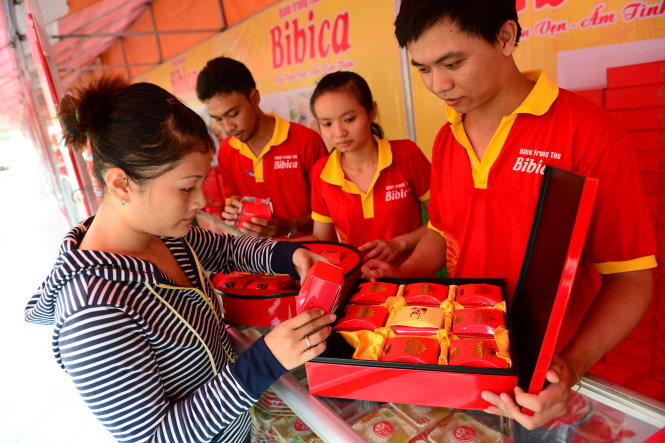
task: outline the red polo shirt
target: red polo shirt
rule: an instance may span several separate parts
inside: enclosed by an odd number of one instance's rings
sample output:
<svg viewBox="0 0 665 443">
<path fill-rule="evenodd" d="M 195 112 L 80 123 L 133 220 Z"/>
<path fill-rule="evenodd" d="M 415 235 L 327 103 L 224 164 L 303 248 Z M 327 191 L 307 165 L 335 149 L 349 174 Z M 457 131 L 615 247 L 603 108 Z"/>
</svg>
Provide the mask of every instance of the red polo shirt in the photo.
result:
<svg viewBox="0 0 665 443">
<path fill-rule="evenodd" d="M 576 330 L 583 316 L 599 288 L 599 274 L 648 269 L 656 266 L 655 258 L 656 244 L 648 208 L 642 191 L 635 157 L 627 136 L 602 109 L 549 81 L 544 73 L 530 72 L 524 74 L 537 82 L 522 104 L 509 116 L 504 117 L 489 144 L 482 160 L 478 159 L 465 133 L 462 116 L 451 109 L 447 109 L 448 122 L 438 133 L 433 150 L 432 195 L 429 211 L 431 228 L 449 235 L 455 240 L 451 243 L 460 250 L 454 271 L 454 277 L 495 277 L 505 278 L 511 298 L 515 288 L 523 259 L 541 183 L 543 165 L 549 165 L 599 179 L 599 189 L 589 232 L 562 332 L 560 345 L 565 344 Z"/>
<path fill-rule="evenodd" d="M 378 239 L 389 239 L 413 231 L 422 225 L 420 203 L 429 200 L 430 163 L 416 144 L 408 140 L 392 140 L 375 139 L 378 144 L 378 169 L 366 194 L 345 177 L 341 164 L 341 153 L 336 149 L 327 157 L 319 160 L 313 169 L 312 188 L 312 218 L 316 221 L 324 223 L 333 223 L 341 242 L 347 243 L 357 247 L 367 242 Z"/>
<path fill-rule="evenodd" d="M 224 192 L 227 199 L 234 195 L 255 197 L 271 200 L 275 216 L 282 219 L 294 219 L 310 213 L 310 186 L 309 179 L 312 168 L 318 159 L 324 156 L 327 152 L 323 141 L 318 133 L 302 125 L 288 121 L 274 114 L 268 114 L 275 118 L 275 128 L 271 139 L 258 157 L 254 155 L 248 145 L 233 137 L 227 137 L 221 142 L 218 157 Z"/>
</svg>

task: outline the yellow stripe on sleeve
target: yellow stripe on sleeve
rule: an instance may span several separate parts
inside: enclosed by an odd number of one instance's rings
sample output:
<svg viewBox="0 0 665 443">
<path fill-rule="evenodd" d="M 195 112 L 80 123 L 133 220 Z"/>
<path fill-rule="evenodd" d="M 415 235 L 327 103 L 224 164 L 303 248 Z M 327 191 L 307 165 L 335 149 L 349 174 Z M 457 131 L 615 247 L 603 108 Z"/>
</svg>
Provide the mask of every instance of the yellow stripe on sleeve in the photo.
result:
<svg viewBox="0 0 665 443">
<path fill-rule="evenodd" d="M 657 267 L 657 263 L 654 255 L 629 260 L 612 262 L 596 263 L 592 264 L 600 274 L 610 274 L 642 270 L 649 269 Z"/>
</svg>

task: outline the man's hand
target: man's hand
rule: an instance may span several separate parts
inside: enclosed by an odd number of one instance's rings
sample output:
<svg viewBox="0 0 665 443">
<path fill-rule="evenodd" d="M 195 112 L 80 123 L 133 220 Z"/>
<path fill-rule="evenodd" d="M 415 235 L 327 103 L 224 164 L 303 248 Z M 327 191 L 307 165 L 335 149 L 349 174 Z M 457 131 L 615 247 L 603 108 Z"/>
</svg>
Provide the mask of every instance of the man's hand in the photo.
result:
<svg viewBox="0 0 665 443">
<path fill-rule="evenodd" d="M 388 240 L 376 240 L 365 243 L 358 248 L 360 252 L 364 255 L 363 260 L 366 262 L 372 259 L 376 259 L 382 261 L 390 263 L 401 253 L 404 251 L 404 247 L 399 241 L 392 239 Z"/>
<path fill-rule="evenodd" d="M 230 198 L 228 203 L 224 207 L 222 214 L 222 218 L 226 224 L 231 226 L 236 227 L 238 217 L 242 207 L 242 197 L 235 195 Z"/>
<path fill-rule="evenodd" d="M 371 281 L 375 281 L 382 278 L 393 278 L 398 277 L 399 272 L 397 268 L 385 262 L 375 259 L 373 259 L 368 261 L 362 266 L 361 270 L 363 278 L 365 278 Z"/>
<path fill-rule="evenodd" d="M 555 354 L 545 377 L 550 384 L 538 394 L 527 393 L 518 386 L 514 389 L 514 397 L 508 393 L 502 393 L 498 394 L 487 391 L 481 392 L 481 397 L 492 405 L 483 411 L 495 415 L 501 415 L 512 418 L 527 429 L 531 430 L 541 426 L 566 413 L 568 400 L 571 386 L 580 380 L 576 380 L 575 371 L 568 362 Z M 533 416 L 522 412 L 521 407 L 526 408 L 534 412 Z"/>
</svg>

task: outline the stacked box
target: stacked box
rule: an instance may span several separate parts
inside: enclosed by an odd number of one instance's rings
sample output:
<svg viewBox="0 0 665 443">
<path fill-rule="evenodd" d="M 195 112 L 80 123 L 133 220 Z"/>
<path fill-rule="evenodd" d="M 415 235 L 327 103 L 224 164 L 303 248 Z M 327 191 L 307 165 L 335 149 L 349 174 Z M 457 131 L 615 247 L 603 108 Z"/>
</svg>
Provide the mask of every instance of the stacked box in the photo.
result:
<svg viewBox="0 0 665 443">
<path fill-rule="evenodd" d="M 665 264 L 665 60 L 642 64 L 609 68 L 607 72 L 607 87 L 604 91 L 603 105 L 627 131 L 634 146 L 642 183 L 655 228 L 658 241 L 656 258 L 659 264 Z M 590 372 L 633 390 L 660 400 L 665 400 L 665 317 L 665 269 L 659 267 L 654 270 L 654 291 L 651 306 L 634 331 L 603 358 Z"/>
</svg>

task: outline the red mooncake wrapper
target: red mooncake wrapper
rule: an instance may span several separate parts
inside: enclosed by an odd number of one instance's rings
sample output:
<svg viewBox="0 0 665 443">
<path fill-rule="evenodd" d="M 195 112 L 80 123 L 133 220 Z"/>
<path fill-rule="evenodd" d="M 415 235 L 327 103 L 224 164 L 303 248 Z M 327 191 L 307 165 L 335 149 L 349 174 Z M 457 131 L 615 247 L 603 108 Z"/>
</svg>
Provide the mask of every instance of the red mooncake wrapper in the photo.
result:
<svg viewBox="0 0 665 443">
<path fill-rule="evenodd" d="M 228 274 L 215 274 L 211 280 L 211 281 L 216 288 L 223 291 L 226 288 L 233 288 L 237 289 L 244 288 L 253 280 L 260 276 L 259 275 L 241 272 L 235 272 Z"/>
<path fill-rule="evenodd" d="M 421 364 L 436 364 L 438 360 L 440 348 L 439 342 L 436 338 L 432 338 L 412 336 L 399 336 L 397 337 L 389 338 L 386 343 L 381 361 L 414 363 Z"/>
<path fill-rule="evenodd" d="M 437 307 L 417 306 L 404 306 L 396 312 L 394 316 L 391 318 L 389 326 L 398 334 L 419 335 L 435 335 L 439 329 L 443 328 L 445 312 Z"/>
<path fill-rule="evenodd" d="M 449 286 L 433 283 L 426 283 L 413 283 L 406 286 L 406 291 L 404 297 L 408 305 L 431 306 L 438 306 L 448 298 Z"/>
<path fill-rule="evenodd" d="M 457 288 L 455 301 L 466 307 L 491 307 L 502 301 L 502 291 L 500 286 L 485 284 L 467 284 L 463 285 L 459 285 Z"/>
<path fill-rule="evenodd" d="M 347 305 L 343 316 L 336 323 L 333 329 L 336 331 L 354 331 L 364 329 L 372 331 L 385 325 L 388 314 L 388 310 L 385 306 L 365 305 Z"/>
<path fill-rule="evenodd" d="M 296 285 L 294 279 L 288 275 L 282 274 L 271 275 L 263 274 L 264 275 L 259 275 L 245 285 L 245 289 L 276 290 L 295 289 Z"/>
<path fill-rule="evenodd" d="M 467 308 L 455 311 L 453 320 L 452 333 L 461 338 L 492 338 L 497 327 L 505 325 L 504 314 L 500 309 L 484 308 Z"/>
<path fill-rule="evenodd" d="M 494 339 L 464 339 L 455 337 L 451 342 L 449 357 L 449 364 L 453 366 L 464 366 L 505 369 L 510 367 L 509 362 L 499 356 L 502 352 L 497 343 Z"/>
<path fill-rule="evenodd" d="M 358 285 L 358 291 L 351 296 L 349 303 L 356 305 L 379 305 L 385 303 L 388 298 L 396 295 L 398 291 L 399 286 L 396 284 L 384 282 L 367 282 Z"/>
</svg>

